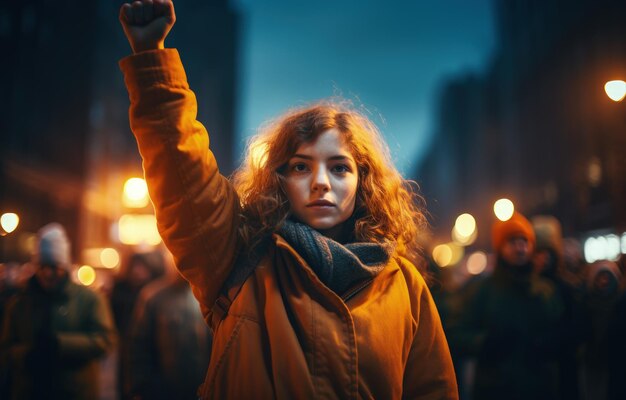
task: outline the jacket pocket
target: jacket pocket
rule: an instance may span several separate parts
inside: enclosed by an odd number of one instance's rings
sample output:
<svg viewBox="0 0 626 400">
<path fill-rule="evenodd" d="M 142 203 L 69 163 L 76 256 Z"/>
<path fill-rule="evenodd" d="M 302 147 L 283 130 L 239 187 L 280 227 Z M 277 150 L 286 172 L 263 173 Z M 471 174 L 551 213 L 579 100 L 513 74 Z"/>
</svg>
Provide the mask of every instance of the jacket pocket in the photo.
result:
<svg viewBox="0 0 626 400">
<path fill-rule="evenodd" d="M 202 399 L 209 398 L 216 398 L 217 392 L 224 390 L 217 388 L 226 384 L 236 382 L 236 378 L 233 374 L 232 368 L 239 360 L 242 351 L 247 346 L 242 342 L 242 331 L 246 331 L 245 336 L 249 336 L 252 332 L 258 331 L 258 322 L 246 316 L 238 316 L 228 315 L 220 324 L 215 332 L 211 359 L 205 381 L 199 390 L 199 394 Z"/>
</svg>

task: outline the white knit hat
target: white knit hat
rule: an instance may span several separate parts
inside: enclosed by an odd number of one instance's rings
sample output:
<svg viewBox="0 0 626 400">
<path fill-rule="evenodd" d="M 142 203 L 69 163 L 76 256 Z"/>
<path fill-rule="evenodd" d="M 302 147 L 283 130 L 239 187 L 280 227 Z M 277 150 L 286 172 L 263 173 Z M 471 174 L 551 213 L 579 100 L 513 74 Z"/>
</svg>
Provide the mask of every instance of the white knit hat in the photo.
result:
<svg viewBox="0 0 626 400">
<path fill-rule="evenodd" d="M 34 258 L 35 264 L 55 265 L 65 269 L 69 269 L 71 263 L 70 258 L 70 243 L 64 228 L 58 223 L 50 223 L 40 229 L 37 236 L 38 242 L 35 251 Z"/>
</svg>

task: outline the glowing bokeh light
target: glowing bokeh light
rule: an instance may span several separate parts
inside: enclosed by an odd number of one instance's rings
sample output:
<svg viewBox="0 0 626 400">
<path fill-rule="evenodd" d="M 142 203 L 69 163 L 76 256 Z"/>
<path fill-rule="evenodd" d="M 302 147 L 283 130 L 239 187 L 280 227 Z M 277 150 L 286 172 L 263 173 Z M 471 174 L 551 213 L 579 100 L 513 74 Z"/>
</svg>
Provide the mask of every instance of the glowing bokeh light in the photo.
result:
<svg viewBox="0 0 626 400">
<path fill-rule="evenodd" d="M 137 215 L 135 214 L 126 214 L 121 216 L 118 222 L 118 236 L 121 243 L 129 245 L 147 244 L 148 245 L 156 245 L 160 243 L 161 239 L 156 226 L 156 219 L 154 215 L 146 214 Z"/>
<path fill-rule="evenodd" d="M 604 88 L 606 93 L 609 98 L 615 102 L 619 102 L 623 100 L 626 95 L 626 83 L 622 80 L 614 80 L 606 82 Z"/>
<path fill-rule="evenodd" d="M 123 202 L 124 206 L 131 208 L 142 208 L 148 205 L 149 201 L 149 197 L 146 183 L 144 179 L 135 177 L 127 180 L 124 185 L 123 194 Z"/>
<path fill-rule="evenodd" d="M 111 248 L 104 248 L 100 253 L 100 261 L 105 268 L 113 269 L 119 265 L 120 259 L 119 253 L 115 249 Z"/>
<path fill-rule="evenodd" d="M 0 225 L 4 231 L 4 232 L 9 233 L 13 232 L 17 227 L 19 224 L 19 217 L 17 214 L 13 213 L 4 213 L 0 218 Z"/>
<path fill-rule="evenodd" d="M 77 273 L 77 277 L 79 281 L 82 285 L 87 286 L 92 285 L 96 278 L 96 274 L 95 269 L 88 265 L 83 265 L 78 269 Z"/>
<path fill-rule="evenodd" d="M 509 220 L 512 216 L 515 210 L 513 202 L 511 200 L 504 198 L 497 200 L 494 204 L 493 209 L 496 216 L 499 220 L 504 221 Z"/>
<path fill-rule="evenodd" d="M 623 244 L 619 236 L 612 234 L 596 237 L 590 237 L 585 240 L 583 247 L 585 260 L 590 263 L 600 260 L 608 260 L 615 261 L 619 259 L 621 253 L 623 253 Z M 622 240 L 624 236 L 622 233 Z"/>
<path fill-rule="evenodd" d="M 468 246 L 474 243 L 477 238 L 477 229 L 474 229 L 471 235 L 469 236 L 463 236 L 459 234 L 457 230 L 454 227 L 451 232 L 451 236 L 454 244 L 460 246 Z"/>
<path fill-rule="evenodd" d="M 449 266 L 451 262 L 453 257 L 453 253 L 451 247 L 446 244 L 442 244 L 434 247 L 432 254 L 434 260 L 440 267 L 444 267 Z"/>
<path fill-rule="evenodd" d="M 487 265 L 487 257 L 485 253 L 480 251 L 476 251 L 468 257 L 466 266 L 468 273 L 474 275 L 478 275 L 486 269 Z"/>
<path fill-rule="evenodd" d="M 470 237 L 474 232 L 476 228 L 476 223 L 475 219 L 470 213 L 465 213 L 458 216 L 455 222 L 454 229 L 460 236 L 465 237 Z"/>
</svg>

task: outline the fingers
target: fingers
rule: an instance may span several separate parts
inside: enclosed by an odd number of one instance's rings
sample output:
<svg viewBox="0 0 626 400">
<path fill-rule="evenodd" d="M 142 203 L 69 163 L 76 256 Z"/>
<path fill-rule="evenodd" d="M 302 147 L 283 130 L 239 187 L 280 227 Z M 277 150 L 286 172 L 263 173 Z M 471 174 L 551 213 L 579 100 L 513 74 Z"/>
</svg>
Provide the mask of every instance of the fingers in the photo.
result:
<svg viewBox="0 0 626 400">
<path fill-rule="evenodd" d="M 171 0 L 154 0 L 154 6 L 155 14 L 157 14 L 164 17 L 171 23 L 175 22 L 175 15 L 174 6 Z"/>
<path fill-rule="evenodd" d="M 154 18 L 154 5 L 152 1 L 153 0 L 148 0 L 144 2 L 145 6 L 143 10 L 143 17 L 145 21 L 152 21 Z"/>
<path fill-rule="evenodd" d="M 119 17 L 120 21 L 124 22 L 125 23 L 132 21 L 132 14 L 131 5 L 127 3 L 126 3 L 121 6 L 120 11 Z"/>
<path fill-rule="evenodd" d="M 132 18 L 133 18 L 130 22 L 135 25 L 144 25 L 147 23 L 144 19 L 144 5 L 147 7 L 151 7 L 152 5 L 145 4 L 140 1 L 135 1 L 131 4 L 132 14 Z"/>
<path fill-rule="evenodd" d="M 173 5 L 170 0 L 137 0 L 130 4 L 126 3 L 121 6 L 119 19 L 123 22 L 130 25 L 139 26 L 147 25 L 157 18 L 164 17 L 170 22 L 175 21 L 175 17 Z"/>
</svg>

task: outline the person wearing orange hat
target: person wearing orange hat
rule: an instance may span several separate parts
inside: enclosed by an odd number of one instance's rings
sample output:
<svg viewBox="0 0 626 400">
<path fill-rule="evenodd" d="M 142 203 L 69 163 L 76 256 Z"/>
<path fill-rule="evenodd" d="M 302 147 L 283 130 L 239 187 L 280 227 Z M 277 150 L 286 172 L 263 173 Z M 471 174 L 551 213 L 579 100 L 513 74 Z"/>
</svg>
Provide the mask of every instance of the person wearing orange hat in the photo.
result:
<svg viewBox="0 0 626 400">
<path fill-rule="evenodd" d="M 514 268 L 514 273 L 522 276 L 532 272 L 532 266 L 531 261 L 536 241 L 535 233 L 531 224 L 524 216 L 516 212 L 509 220 L 505 221 L 496 220 L 492 228 L 492 242 L 493 248 L 503 262 L 508 264 Z"/>
<path fill-rule="evenodd" d="M 449 330 L 448 336 L 454 353 L 464 357 L 474 357 L 477 361 L 472 391 L 472 399 L 551 399 L 557 397 L 558 370 L 554 357 L 546 346 L 545 339 L 554 337 L 562 307 L 554 295 L 553 288 L 549 282 L 533 274 L 532 260 L 535 243 L 535 234 L 531 224 L 523 215 L 516 213 L 507 221 L 497 221 L 492 228 L 492 242 L 497 261 L 494 273 L 482 281 L 474 297 L 469 300 L 460 321 Z"/>
</svg>

